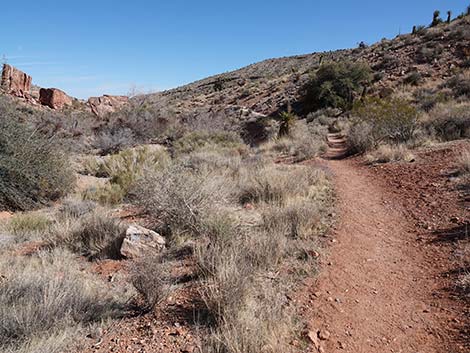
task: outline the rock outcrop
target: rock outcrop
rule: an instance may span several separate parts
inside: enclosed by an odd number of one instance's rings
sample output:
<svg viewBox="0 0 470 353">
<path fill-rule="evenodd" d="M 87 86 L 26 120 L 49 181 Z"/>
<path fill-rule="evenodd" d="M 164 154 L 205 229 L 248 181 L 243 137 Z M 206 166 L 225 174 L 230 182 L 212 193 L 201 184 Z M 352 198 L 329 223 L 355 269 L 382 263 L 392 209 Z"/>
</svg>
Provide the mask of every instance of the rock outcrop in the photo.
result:
<svg viewBox="0 0 470 353">
<path fill-rule="evenodd" d="M 88 99 L 88 103 L 93 113 L 98 117 L 102 117 L 119 109 L 123 106 L 128 103 L 129 99 L 127 96 L 120 96 L 104 95 L 99 97 L 91 97 Z"/>
<path fill-rule="evenodd" d="M 70 97 L 64 92 L 56 88 L 41 88 L 39 92 L 39 100 L 42 105 L 46 105 L 53 109 L 60 109 L 66 106 L 72 105 L 72 98 Z"/>
<path fill-rule="evenodd" d="M 18 97 L 29 98 L 31 87 L 32 78 L 28 75 L 12 66 L 4 63 L 3 67 L 1 81 L 1 86 L 7 93 Z"/>
<path fill-rule="evenodd" d="M 151 252 L 158 252 L 164 249 L 165 245 L 165 240 L 162 236 L 157 233 L 153 231 L 137 225 L 130 225 L 126 232 L 126 236 L 123 241 L 120 252 L 124 257 L 133 259 L 141 257 Z"/>
</svg>

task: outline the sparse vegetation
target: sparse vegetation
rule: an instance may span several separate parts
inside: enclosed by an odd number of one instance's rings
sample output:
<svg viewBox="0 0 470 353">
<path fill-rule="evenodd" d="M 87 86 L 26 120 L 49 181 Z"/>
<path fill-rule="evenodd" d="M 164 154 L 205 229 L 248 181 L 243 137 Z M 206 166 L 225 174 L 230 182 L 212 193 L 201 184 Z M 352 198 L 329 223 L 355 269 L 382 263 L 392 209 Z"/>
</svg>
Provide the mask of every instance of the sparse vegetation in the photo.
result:
<svg viewBox="0 0 470 353">
<path fill-rule="evenodd" d="M 57 251 L 50 253 L 41 253 L 37 255 L 28 257 L 15 257 L 4 253 L 1 257 L 0 266 L 0 272 L 2 276 L 0 290 L 0 314 L 2 321 L 0 328 L 0 349 L 5 352 L 20 352 L 24 353 L 43 352 L 61 352 L 71 349 L 78 335 L 82 335 L 93 325 L 99 324 L 103 321 L 121 316 L 125 313 L 128 295 L 115 289 L 108 288 L 105 283 L 91 275 L 84 273 L 68 253 Z"/>
</svg>

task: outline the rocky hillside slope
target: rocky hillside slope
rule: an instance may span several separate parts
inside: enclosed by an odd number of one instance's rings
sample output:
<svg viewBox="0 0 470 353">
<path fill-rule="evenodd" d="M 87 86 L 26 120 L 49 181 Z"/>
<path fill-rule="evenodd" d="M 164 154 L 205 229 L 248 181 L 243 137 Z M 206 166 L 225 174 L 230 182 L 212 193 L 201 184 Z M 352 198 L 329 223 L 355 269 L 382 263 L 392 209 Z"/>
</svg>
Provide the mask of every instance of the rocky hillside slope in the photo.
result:
<svg viewBox="0 0 470 353">
<path fill-rule="evenodd" d="M 301 114 L 302 107 L 295 104 L 300 98 L 299 93 L 311 74 L 324 62 L 346 60 L 367 62 L 375 72 L 374 83 L 369 89 L 370 93 L 390 94 L 393 90 L 397 91 L 405 84 L 410 84 L 416 87 L 406 90 L 413 92 L 419 88 L 434 89 L 461 70 L 470 66 L 470 18 L 466 16 L 455 20 L 448 24 L 444 23 L 436 27 L 418 29 L 416 33 L 401 35 L 391 40 L 385 39 L 371 46 L 362 44 L 356 49 L 342 50 L 266 60 L 235 71 L 211 77 L 174 89 L 137 98 L 144 100 L 162 113 L 174 115 L 184 119 L 189 117 L 223 115 L 231 117 L 247 116 L 252 112 L 268 115 L 275 115 L 289 103 Z"/>
</svg>

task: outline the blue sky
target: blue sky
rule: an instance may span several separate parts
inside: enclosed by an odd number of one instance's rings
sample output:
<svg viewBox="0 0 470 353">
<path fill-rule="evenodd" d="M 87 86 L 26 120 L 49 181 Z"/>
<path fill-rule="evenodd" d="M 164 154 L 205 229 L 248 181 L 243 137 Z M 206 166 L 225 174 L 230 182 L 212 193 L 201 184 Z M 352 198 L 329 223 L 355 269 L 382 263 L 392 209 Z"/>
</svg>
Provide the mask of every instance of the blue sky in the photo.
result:
<svg viewBox="0 0 470 353">
<path fill-rule="evenodd" d="M 139 93 L 167 89 L 215 74 L 235 69 L 268 58 L 353 47 L 360 41 L 372 43 L 384 37 L 391 38 L 402 32 L 409 32 L 413 24 L 430 24 L 433 11 L 439 9 L 444 15 L 449 8 L 455 14 L 462 12 L 470 2 L 462 0 L 396 0 L 392 1 L 338 0 L 319 1 L 309 0 L 238 0 L 234 1 L 192 0 L 151 1 L 143 0 L 123 1 L 113 0 L 63 0 L 59 1 L 41 0 L 10 1 L 2 7 L 0 26 L 0 56 L 5 55 L 9 63 L 32 75 L 34 83 L 43 87 L 59 87 L 74 96 L 82 98 L 104 94 L 127 94 L 133 86 Z"/>
</svg>

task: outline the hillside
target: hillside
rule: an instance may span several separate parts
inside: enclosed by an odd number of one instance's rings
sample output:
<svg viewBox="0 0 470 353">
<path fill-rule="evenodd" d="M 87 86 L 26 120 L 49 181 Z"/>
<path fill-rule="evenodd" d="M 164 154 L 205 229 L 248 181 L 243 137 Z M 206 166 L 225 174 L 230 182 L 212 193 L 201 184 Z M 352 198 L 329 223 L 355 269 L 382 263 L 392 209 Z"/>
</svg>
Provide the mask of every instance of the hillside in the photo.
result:
<svg viewBox="0 0 470 353">
<path fill-rule="evenodd" d="M 415 96 L 421 90 L 432 92 L 459 70 L 470 65 L 470 19 L 464 17 L 453 21 L 450 25 L 422 29 L 416 34 L 401 35 L 391 40 L 385 39 L 375 44 L 352 49 L 266 60 L 235 71 L 207 78 L 182 87 L 159 93 L 148 95 L 143 98 L 159 110 L 169 112 L 183 119 L 189 116 L 211 114 L 211 115 L 224 114 L 231 117 L 247 114 L 246 110 L 272 116 L 285 109 L 288 102 L 294 104 L 299 101 L 302 88 L 311 74 L 323 63 L 331 61 L 364 61 L 371 66 L 375 74 L 375 81 L 369 88 L 370 93 L 389 94 L 387 90 L 399 91 L 410 79 L 410 75 L 419 78 L 413 87 L 407 87 L 407 92 Z M 302 113 L 302 106 L 297 106 L 298 111 Z"/>
</svg>

